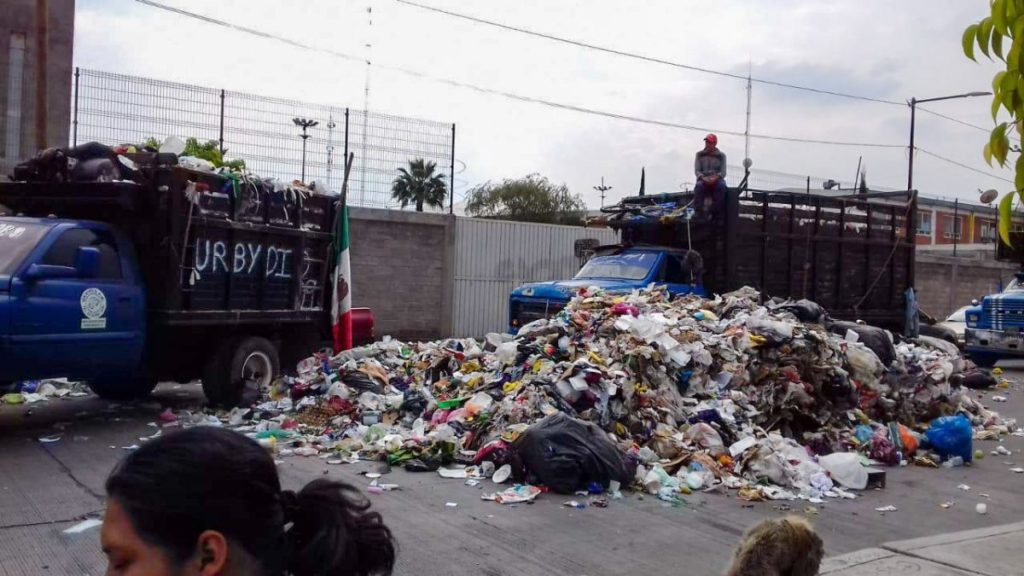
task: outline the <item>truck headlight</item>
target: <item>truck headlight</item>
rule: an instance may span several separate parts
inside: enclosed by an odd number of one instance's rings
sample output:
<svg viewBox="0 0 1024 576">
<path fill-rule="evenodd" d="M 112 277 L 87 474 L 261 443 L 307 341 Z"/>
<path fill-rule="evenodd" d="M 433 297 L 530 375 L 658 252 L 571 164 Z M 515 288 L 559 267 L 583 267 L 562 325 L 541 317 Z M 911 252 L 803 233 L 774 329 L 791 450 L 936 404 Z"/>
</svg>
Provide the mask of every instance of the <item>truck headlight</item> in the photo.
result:
<svg viewBox="0 0 1024 576">
<path fill-rule="evenodd" d="M 976 325 L 980 320 L 980 314 L 973 313 L 975 314 L 966 314 L 966 318 L 968 325 Z"/>
</svg>

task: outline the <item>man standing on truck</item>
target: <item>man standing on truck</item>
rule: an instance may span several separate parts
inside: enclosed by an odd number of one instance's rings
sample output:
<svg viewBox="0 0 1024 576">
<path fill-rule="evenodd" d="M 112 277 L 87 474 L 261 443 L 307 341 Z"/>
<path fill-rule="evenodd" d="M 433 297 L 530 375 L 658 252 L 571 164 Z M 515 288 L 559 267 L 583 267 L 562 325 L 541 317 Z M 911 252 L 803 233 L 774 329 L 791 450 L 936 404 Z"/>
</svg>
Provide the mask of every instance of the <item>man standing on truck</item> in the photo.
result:
<svg viewBox="0 0 1024 576">
<path fill-rule="evenodd" d="M 712 219 L 717 222 L 723 221 L 725 202 L 728 189 L 725 182 L 726 172 L 726 155 L 717 148 L 717 136 L 709 133 L 704 139 L 705 147 L 696 153 L 694 165 L 696 180 L 694 200 L 694 208 L 698 216 L 702 220 Z"/>
</svg>

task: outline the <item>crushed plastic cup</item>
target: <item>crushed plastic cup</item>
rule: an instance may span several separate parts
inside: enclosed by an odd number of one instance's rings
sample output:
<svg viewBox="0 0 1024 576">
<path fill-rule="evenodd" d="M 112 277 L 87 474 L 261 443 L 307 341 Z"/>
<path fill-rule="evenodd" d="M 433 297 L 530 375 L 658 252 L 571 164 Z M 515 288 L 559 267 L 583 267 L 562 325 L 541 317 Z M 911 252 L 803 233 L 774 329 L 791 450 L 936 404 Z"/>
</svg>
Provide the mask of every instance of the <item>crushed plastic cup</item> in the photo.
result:
<svg viewBox="0 0 1024 576">
<path fill-rule="evenodd" d="M 491 479 L 494 483 L 501 484 L 505 482 L 510 478 L 512 471 L 510 465 L 507 464 L 502 466 L 495 471 L 491 477 Z"/>
<path fill-rule="evenodd" d="M 465 408 L 469 415 L 473 416 L 487 410 L 493 402 L 493 399 L 487 394 L 483 392 L 480 392 L 475 395 L 465 404 Z"/>
<path fill-rule="evenodd" d="M 480 475 L 486 478 L 492 477 L 495 473 L 495 464 L 491 461 L 484 461 L 480 463 L 479 468 Z"/>
</svg>

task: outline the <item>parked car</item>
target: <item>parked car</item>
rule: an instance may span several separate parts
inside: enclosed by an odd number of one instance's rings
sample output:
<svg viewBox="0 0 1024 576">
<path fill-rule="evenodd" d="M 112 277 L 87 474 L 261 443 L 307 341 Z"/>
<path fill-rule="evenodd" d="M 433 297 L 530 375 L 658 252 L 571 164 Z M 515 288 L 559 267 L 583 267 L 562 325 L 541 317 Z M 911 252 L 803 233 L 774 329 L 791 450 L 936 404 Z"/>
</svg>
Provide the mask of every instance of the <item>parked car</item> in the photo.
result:
<svg viewBox="0 0 1024 576">
<path fill-rule="evenodd" d="M 938 325 L 953 331 L 956 335 L 956 342 L 958 346 L 962 348 L 965 344 L 966 320 L 966 312 L 970 306 L 963 306 L 952 313 L 943 321 L 938 324 Z"/>
</svg>

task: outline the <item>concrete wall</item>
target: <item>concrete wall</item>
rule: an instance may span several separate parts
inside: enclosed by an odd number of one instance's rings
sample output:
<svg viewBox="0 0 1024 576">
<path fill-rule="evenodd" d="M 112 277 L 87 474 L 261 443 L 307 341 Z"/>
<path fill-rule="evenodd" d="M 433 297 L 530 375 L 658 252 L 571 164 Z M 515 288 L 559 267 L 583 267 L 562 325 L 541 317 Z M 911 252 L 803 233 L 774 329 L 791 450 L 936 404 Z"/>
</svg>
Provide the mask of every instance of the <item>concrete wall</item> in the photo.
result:
<svg viewBox="0 0 1024 576">
<path fill-rule="evenodd" d="M 445 337 L 482 337 L 487 332 L 506 329 L 508 295 L 513 287 L 526 281 L 544 281 L 572 277 L 580 266 L 573 242 L 581 238 L 592 238 L 604 243 L 615 242 L 615 234 L 610 230 L 474 219 L 435 214 L 353 207 L 350 211 L 353 306 L 371 308 L 376 316 L 376 336 L 390 335 L 403 340 L 424 340 Z"/>
<path fill-rule="evenodd" d="M 37 73 L 39 58 L 36 12 L 39 5 L 46 5 L 48 13 L 46 34 L 48 49 L 46 53 L 46 129 L 45 146 L 66 146 L 69 141 L 71 110 L 72 67 L 75 0 L 1 0 L 0 5 L 0 178 L 5 178 L 14 164 L 35 154 L 41 143 L 36 131 L 37 97 Z M 20 144 L 17 150 L 5 150 L 8 109 L 10 42 L 14 33 L 25 34 L 26 49 L 21 92 Z"/>
<path fill-rule="evenodd" d="M 997 291 L 1010 280 L 1019 267 L 1013 264 L 995 261 L 992 246 L 979 250 L 958 250 L 958 255 L 953 258 L 951 250 L 923 250 L 919 248 L 917 252 L 915 277 L 920 308 L 938 319 L 943 319 L 959 307 L 970 304 L 971 300 Z"/>
<path fill-rule="evenodd" d="M 377 336 L 390 335 L 405 340 L 433 339 L 451 334 L 454 239 L 454 216 L 370 209 L 354 207 L 350 209 L 350 242 L 353 282 L 353 306 L 373 308 L 376 320 Z"/>
</svg>

